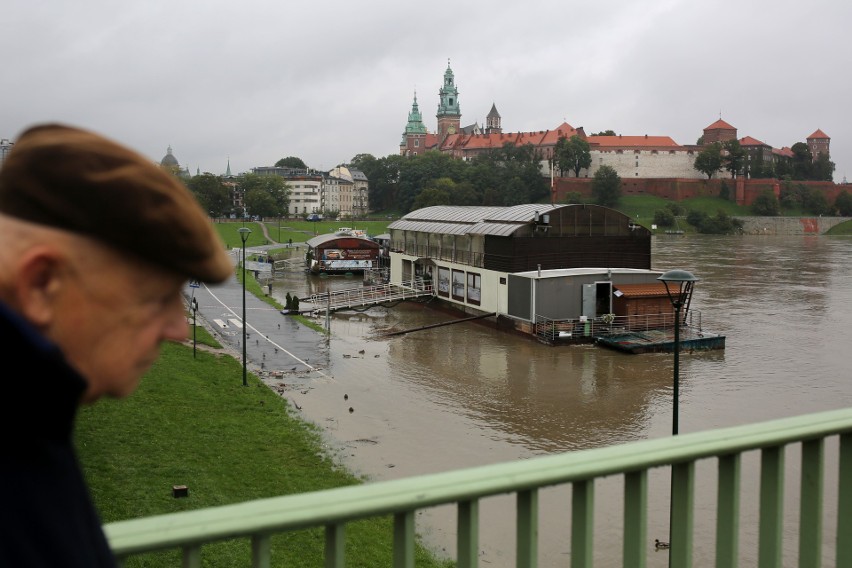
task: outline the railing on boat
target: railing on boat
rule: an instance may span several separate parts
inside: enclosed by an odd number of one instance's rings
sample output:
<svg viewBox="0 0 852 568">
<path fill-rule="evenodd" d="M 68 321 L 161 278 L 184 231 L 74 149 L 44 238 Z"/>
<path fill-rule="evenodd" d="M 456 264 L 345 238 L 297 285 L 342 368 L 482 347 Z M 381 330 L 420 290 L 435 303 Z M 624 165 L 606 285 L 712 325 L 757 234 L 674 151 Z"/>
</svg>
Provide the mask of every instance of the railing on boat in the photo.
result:
<svg viewBox="0 0 852 568">
<path fill-rule="evenodd" d="M 666 312 L 626 316 L 615 316 L 611 314 L 594 318 L 587 318 L 551 319 L 537 314 L 535 320 L 535 334 L 539 339 L 548 343 L 555 343 L 561 340 L 576 340 L 584 338 L 592 339 L 596 337 L 632 332 L 637 332 L 666 329 L 674 329 L 674 310 Z M 694 331 L 698 333 L 702 332 L 702 316 L 699 310 L 691 309 L 682 316 L 681 328 Z"/>
<path fill-rule="evenodd" d="M 753 424 L 534 458 L 441 473 L 116 522 L 104 526 L 111 546 L 120 560 L 153 551 L 182 549 L 185 568 L 201 567 L 205 545 L 224 540 L 251 539 L 251 567 L 270 566 L 274 546 L 270 540 L 277 534 L 319 527 L 325 527 L 325 567 L 345 567 L 346 524 L 360 519 L 393 516 L 393 567 L 414 567 L 415 521 L 419 510 L 442 505 L 457 505 L 457 565 L 461 568 L 478 567 L 480 521 L 479 506 L 482 499 L 507 493 L 516 495 L 516 567 L 538 566 L 539 491 L 547 487 L 570 486 L 570 534 L 566 533 L 563 548 L 570 548 L 570 567 L 592 567 L 595 517 L 594 499 L 596 482 L 610 476 L 620 476 L 623 487 L 623 538 L 619 541 L 623 567 L 644 568 L 654 547 L 648 536 L 649 473 L 672 469 L 670 565 L 685 568 L 692 566 L 695 538 L 694 530 L 696 465 L 716 462 L 715 535 L 700 534 L 701 547 L 715 549 L 715 567 L 739 567 L 741 532 L 756 535 L 758 568 L 781 567 L 785 542 L 795 539 L 800 566 L 852 566 L 852 409 L 842 409 Z M 740 496 L 745 471 L 751 472 L 759 484 L 754 525 L 743 526 Z M 789 510 L 785 516 L 785 475 L 798 480 L 798 535 L 789 529 Z M 759 468 L 741 467 L 746 451 L 759 453 Z M 827 505 L 823 484 L 827 476 L 837 480 L 827 493 L 837 501 Z M 789 448 L 802 456 L 797 462 L 785 467 L 785 453 Z M 794 565 L 787 557 L 782 565 Z M 827 537 L 835 529 L 836 538 Z"/>
</svg>

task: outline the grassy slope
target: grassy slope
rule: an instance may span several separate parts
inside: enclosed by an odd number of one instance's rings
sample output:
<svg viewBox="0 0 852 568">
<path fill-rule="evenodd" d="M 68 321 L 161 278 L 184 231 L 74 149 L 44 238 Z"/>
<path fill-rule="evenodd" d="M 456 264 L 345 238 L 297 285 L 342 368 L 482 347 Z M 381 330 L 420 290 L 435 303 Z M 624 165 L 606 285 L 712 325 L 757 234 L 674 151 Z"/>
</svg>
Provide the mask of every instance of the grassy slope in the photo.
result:
<svg viewBox="0 0 852 568">
<path fill-rule="evenodd" d="M 192 346 L 169 344 L 164 348 L 162 357 L 144 378 L 136 394 L 123 401 L 106 400 L 81 410 L 76 435 L 80 457 L 104 522 L 168 513 L 355 484 L 361 481 L 339 467 L 324 452 L 320 433 L 314 426 L 301 420 L 288 403 L 252 375 L 247 388 L 242 386 L 242 367 L 236 359 L 199 350 L 193 359 Z M 391 566 L 392 528 L 390 517 L 358 522 L 347 528 L 347 566 Z M 324 542 L 322 529 L 277 536 L 273 540 L 273 566 L 321 566 Z M 249 566 L 249 541 L 240 539 L 207 546 L 203 552 L 205 566 Z M 180 566 L 179 552 L 173 551 L 134 558 L 127 566 Z M 446 566 L 421 549 L 417 553 L 417 566 Z M 170 488 L 178 483 L 189 487 L 189 499 L 174 499 Z"/>
</svg>

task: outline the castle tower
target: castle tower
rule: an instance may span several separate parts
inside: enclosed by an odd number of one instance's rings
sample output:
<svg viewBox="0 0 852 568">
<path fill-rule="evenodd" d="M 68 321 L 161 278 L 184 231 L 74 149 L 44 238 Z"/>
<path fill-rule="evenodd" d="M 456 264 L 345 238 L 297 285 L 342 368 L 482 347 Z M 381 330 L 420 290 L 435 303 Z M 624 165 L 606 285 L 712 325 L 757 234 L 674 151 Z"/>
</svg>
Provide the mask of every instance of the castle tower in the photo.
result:
<svg viewBox="0 0 852 568">
<path fill-rule="evenodd" d="M 716 142 L 723 143 L 729 140 L 737 140 L 737 129 L 720 118 L 720 119 L 715 122 L 704 129 L 703 141 L 704 145 Z"/>
<path fill-rule="evenodd" d="M 816 160 L 821 152 L 828 158 L 830 157 L 829 147 L 831 138 L 819 129 L 818 129 L 813 133 L 807 137 L 806 142 L 809 149 L 814 160 Z"/>
<path fill-rule="evenodd" d="M 439 102 L 437 114 L 437 128 L 438 146 L 442 145 L 448 135 L 459 133 L 461 115 L 458 97 L 458 91 L 454 81 L 454 75 L 448 59 L 448 66 L 444 74 L 444 80 L 443 85 L 439 91 Z"/>
<path fill-rule="evenodd" d="M 501 121 L 501 117 L 499 113 L 496 108 L 496 106 L 493 102 L 492 107 L 486 118 L 486 124 L 485 133 L 488 134 L 494 133 L 497 134 L 502 133 Z"/>
<path fill-rule="evenodd" d="M 412 108 L 408 115 L 408 121 L 403 134 L 400 146 L 400 155 L 415 155 L 425 152 L 425 147 L 427 130 L 423 122 L 417 101 L 416 91 L 415 90 Z"/>
</svg>

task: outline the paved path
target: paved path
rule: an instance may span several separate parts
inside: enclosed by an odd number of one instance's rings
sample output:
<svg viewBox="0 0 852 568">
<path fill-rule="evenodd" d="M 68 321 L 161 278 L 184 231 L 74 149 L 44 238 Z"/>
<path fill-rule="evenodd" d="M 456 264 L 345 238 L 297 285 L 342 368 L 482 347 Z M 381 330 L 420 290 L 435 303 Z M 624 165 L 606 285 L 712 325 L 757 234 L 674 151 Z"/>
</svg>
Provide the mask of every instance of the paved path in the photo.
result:
<svg viewBox="0 0 852 568">
<path fill-rule="evenodd" d="M 301 324 L 292 318 L 281 314 L 276 308 L 262 301 L 247 291 L 245 298 L 247 327 L 246 351 L 248 370 L 270 384 L 281 381 L 290 386 L 298 386 L 319 378 L 332 379 L 326 372 L 329 360 L 328 337 Z M 187 285 L 184 293 L 187 299 L 194 297 L 198 303 L 198 323 L 205 326 L 224 347 L 238 360 L 242 362 L 242 314 L 243 290 L 242 285 L 233 274 L 225 283 L 213 286 L 202 284 L 196 288 Z"/>
</svg>

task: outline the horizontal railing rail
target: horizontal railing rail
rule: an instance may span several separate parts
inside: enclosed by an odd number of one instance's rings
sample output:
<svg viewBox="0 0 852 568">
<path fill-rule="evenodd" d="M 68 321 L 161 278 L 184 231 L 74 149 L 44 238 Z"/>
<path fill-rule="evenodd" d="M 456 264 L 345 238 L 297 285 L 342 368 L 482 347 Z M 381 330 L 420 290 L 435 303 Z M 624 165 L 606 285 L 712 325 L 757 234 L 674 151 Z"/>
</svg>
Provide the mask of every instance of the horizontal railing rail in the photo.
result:
<svg viewBox="0 0 852 568">
<path fill-rule="evenodd" d="M 673 311 L 625 316 L 617 316 L 590 318 L 584 320 L 579 318 L 553 319 L 539 315 L 535 317 L 535 333 L 537 337 L 548 342 L 556 342 L 564 338 L 596 337 L 626 333 L 658 330 L 673 329 L 675 316 Z M 685 333 L 702 333 L 702 313 L 698 310 L 691 309 L 681 315 L 682 320 L 681 331 Z"/>
<path fill-rule="evenodd" d="M 340 309 L 357 307 L 395 301 L 407 300 L 433 294 L 431 281 L 419 278 L 395 284 L 391 283 L 336 290 L 319 294 L 314 294 L 307 298 L 312 310 L 317 313 L 323 313 L 328 310 L 332 311 Z"/>
<path fill-rule="evenodd" d="M 393 567 L 414 567 L 416 511 L 440 505 L 457 505 L 457 565 L 462 568 L 478 566 L 479 502 L 484 498 L 508 493 L 516 495 L 516 566 L 537 567 L 538 498 L 541 488 L 571 484 L 571 529 L 565 538 L 571 550 L 570 567 L 592 567 L 595 481 L 608 476 L 624 477 L 622 567 L 639 568 L 646 566 L 649 471 L 671 467 L 672 483 L 670 550 L 672 567 L 692 567 L 695 470 L 698 460 L 718 459 L 715 550 L 717 567 L 736 568 L 739 564 L 738 535 L 740 512 L 741 457 L 744 452 L 760 451 L 759 494 L 759 568 L 781 567 L 783 504 L 784 450 L 789 444 L 801 445 L 800 480 L 799 566 L 820 566 L 825 511 L 822 479 L 825 475 L 825 438 L 835 436 L 839 438 L 837 467 L 835 567 L 852 564 L 852 409 L 842 409 L 746 425 L 420 476 L 111 523 L 104 527 L 111 546 L 119 560 L 147 552 L 182 548 L 185 567 L 201 567 L 204 545 L 224 540 L 246 538 L 252 540 L 252 567 L 269 566 L 271 555 L 271 538 L 274 534 L 318 527 L 325 527 L 325 567 L 345 567 L 344 538 L 347 523 L 366 518 L 393 515 Z"/>
</svg>

